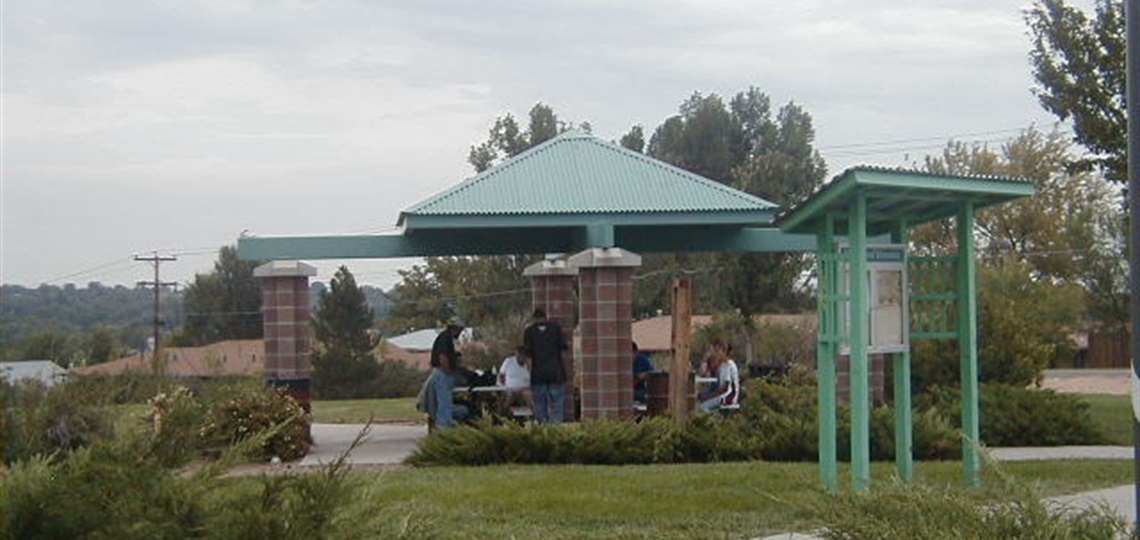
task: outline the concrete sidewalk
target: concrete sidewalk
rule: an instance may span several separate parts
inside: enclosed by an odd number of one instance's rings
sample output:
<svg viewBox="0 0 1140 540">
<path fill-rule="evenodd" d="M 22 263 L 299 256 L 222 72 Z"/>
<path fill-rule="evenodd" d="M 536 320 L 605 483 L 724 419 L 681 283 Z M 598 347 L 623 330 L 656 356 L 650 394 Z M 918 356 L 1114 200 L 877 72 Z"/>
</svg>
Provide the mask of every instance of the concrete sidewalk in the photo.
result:
<svg viewBox="0 0 1140 540">
<path fill-rule="evenodd" d="M 348 456 L 348 462 L 353 465 L 389 465 L 400 464 L 415 448 L 418 441 L 427 435 L 428 431 L 426 424 L 373 424 L 369 426 L 362 424 L 320 424 L 314 423 L 311 427 L 314 444 L 309 453 L 297 464 L 302 467 L 317 466 L 331 462 L 349 450 L 353 441 L 367 428 L 361 443 Z"/>
</svg>

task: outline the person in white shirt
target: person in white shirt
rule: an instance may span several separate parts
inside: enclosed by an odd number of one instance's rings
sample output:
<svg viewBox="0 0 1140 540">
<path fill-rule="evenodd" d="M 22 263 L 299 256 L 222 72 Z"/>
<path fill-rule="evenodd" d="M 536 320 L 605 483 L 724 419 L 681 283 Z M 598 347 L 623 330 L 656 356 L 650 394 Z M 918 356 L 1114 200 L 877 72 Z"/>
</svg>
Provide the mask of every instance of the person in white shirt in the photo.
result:
<svg viewBox="0 0 1140 540">
<path fill-rule="evenodd" d="M 715 370 L 717 380 L 716 387 L 700 404 L 700 410 L 708 412 L 727 406 L 734 406 L 738 403 L 740 385 L 738 368 L 736 364 L 728 355 L 729 347 L 719 339 L 714 339 L 709 346 L 709 352 L 708 365 L 710 370 Z"/>
<path fill-rule="evenodd" d="M 518 346 L 513 355 L 504 359 L 500 367 L 498 375 L 498 384 L 505 388 L 501 395 L 500 411 L 505 414 L 510 413 L 510 407 L 521 398 L 530 411 L 532 416 L 534 411 L 534 404 L 531 389 L 529 360 L 526 355 L 525 347 Z"/>
</svg>

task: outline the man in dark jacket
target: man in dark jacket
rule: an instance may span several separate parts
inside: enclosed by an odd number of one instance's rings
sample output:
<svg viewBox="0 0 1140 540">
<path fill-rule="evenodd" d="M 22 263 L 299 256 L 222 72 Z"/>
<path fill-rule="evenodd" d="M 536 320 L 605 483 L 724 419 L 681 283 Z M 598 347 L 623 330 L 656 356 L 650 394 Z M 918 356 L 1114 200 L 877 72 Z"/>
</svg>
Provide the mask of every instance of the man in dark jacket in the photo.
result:
<svg viewBox="0 0 1140 540">
<path fill-rule="evenodd" d="M 532 360 L 531 385 L 535 407 L 535 420 L 540 423 L 561 423 L 564 418 L 564 408 L 566 373 L 561 354 L 568 348 L 559 324 L 548 320 L 545 311 L 537 307 L 533 314 L 534 321 L 524 331 L 524 346 L 528 355 Z"/>
<path fill-rule="evenodd" d="M 433 344 L 430 361 L 432 368 L 429 383 L 434 391 L 433 398 L 434 423 L 436 427 L 454 427 L 454 421 L 452 404 L 454 381 L 453 377 L 458 365 L 458 355 L 455 345 L 455 339 L 459 337 L 465 327 L 456 320 L 452 320 L 445 329 L 437 337 Z"/>
</svg>

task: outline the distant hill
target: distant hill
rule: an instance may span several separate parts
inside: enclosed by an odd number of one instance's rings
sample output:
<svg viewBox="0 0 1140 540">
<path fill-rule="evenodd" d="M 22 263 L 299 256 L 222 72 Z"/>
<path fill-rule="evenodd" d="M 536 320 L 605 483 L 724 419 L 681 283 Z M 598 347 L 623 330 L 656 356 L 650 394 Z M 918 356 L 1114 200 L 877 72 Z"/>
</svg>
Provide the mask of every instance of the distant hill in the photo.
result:
<svg viewBox="0 0 1140 540">
<path fill-rule="evenodd" d="M 153 308 L 153 292 L 145 289 L 121 286 L 105 286 L 97 282 L 92 282 L 82 289 L 71 284 L 62 286 L 42 285 L 36 288 L 29 288 L 17 285 L 0 285 L 0 347 L 7 351 L 21 343 L 34 334 L 48 332 L 63 334 L 87 333 L 98 326 L 114 328 L 125 346 L 140 347 L 152 330 Z M 165 291 L 162 297 L 162 318 L 171 327 L 182 323 L 181 292 Z"/>
<path fill-rule="evenodd" d="M 47 332 L 65 335 L 85 335 L 97 327 L 113 328 L 118 341 L 127 348 L 141 348 L 152 331 L 153 305 L 153 294 L 151 290 L 120 285 L 110 286 L 91 281 L 86 287 L 45 285 L 33 288 L 16 285 L 0 285 L 0 352 L 0 359 L 20 360 L 17 350 L 31 336 Z M 174 330 L 184 322 L 181 291 L 164 291 L 161 298 L 162 318 L 166 323 L 167 331 Z M 378 322 L 392 310 L 393 300 L 380 288 L 364 285 L 363 289 L 367 300 L 376 313 Z M 310 304 L 315 308 L 319 292 L 327 287 L 326 283 L 314 282 L 310 287 Z"/>
</svg>

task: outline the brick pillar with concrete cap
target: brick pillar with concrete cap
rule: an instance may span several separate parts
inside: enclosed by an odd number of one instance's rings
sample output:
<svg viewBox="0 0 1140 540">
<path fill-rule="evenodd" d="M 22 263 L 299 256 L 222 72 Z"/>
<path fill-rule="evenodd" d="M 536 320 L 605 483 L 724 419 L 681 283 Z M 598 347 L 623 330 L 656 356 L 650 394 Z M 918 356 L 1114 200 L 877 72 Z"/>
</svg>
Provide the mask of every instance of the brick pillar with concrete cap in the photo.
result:
<svg viewBox="0 0 1140 540">
<path fill-rule="evenodd" d="M 575 306 L 574 289 L 577 283 L 578 273 L 577 269 L 569 265 L 563 256 L 548 256 L 543 260 L 532 264 L 524 270 L 523 274 L 530 278 L 532 291 L 532 309 L 541 308 L 547 313 L 548 319 L 558 323 L 562 328 L 566 344 L 572 344 L 575 319 Z M 576 420 L 573 391 L 574 383 L 574 367 L 573 346 L 562 356 L 567 377 L 566 385 L 565 420 Z"/>
<path fill-rule="evenodd" d="M 579 328 L 581 343 L 581 405 L 583 418 L 625 419 L 633 415 L 632 361 L 631 338 L 634 270 L 641 265 L 641 256 L 619 248 L 592 248 L 571 256 L 568 262 L 579 270 Z"/>
<path fill-rule="evenodd" d="M 308 413 L 311 409 L 311 388 L 312 372 L 310 334 L 309 278 L 316 275 L 316 267 L 297 261 L 273 261 L 257 267 L 253 275 L 261 280 L 265 354 L 265 376 L 268 385 L 287 388 Z"/>
</svg>

